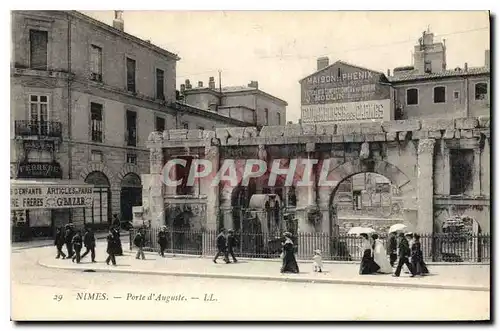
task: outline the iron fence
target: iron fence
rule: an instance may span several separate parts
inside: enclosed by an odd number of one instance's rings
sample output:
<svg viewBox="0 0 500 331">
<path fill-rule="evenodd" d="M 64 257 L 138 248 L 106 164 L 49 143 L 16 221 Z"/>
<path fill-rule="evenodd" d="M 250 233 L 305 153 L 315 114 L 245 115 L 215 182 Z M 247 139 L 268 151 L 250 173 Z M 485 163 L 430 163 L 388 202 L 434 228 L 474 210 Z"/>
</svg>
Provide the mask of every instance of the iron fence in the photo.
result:
<svg viewBox="0 0 500 331">
<path fill-rule="evenodd" d="M 425 260 L 435 262 L 475 262 L 490 263 L 491 241 L 489 234 L 441 234 L 422 234 L 420 240 Z M 324 260 L 343 261 L 360 261 L 362 256 L 361 245 L 361 238 L 350 235 L 330 235 L 326 233 L 299 233 L 294 235 L 292 239 L 295 244 L 295 249 L 298 259 L 307 260 L 311 259 L 316 249 L 321 249 Z M 218 234 L 216 230 L 167 230 L 167 241 L 166 252 L 173 254 L 183 254 L 205 256 L 216 255 L 216 239 Z M 278 258 L 281 253 L 281 247 L 282 237 L 269 233 L 250 233 L 236 232 L 237 246 L 233 249 L 237 256 L 249 258 Z M 147 251 L 159 251 L 158 236 L 159 228 L 146 228 L 146 244 L 144 248 Z M 133 242 L 138 229 L 130 229 L 130 249 L 134 249 Z M 386 248 L 388 237 L 380 236 Z"/>
</svg>

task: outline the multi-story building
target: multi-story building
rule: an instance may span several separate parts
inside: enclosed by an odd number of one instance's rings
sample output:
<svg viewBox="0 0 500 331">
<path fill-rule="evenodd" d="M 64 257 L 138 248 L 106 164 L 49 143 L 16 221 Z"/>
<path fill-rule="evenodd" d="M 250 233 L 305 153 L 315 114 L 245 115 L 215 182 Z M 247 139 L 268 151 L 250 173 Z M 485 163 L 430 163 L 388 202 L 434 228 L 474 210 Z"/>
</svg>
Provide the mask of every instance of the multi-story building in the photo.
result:
<svg viewBox="0 0 500 331">
<path fill-rule="evenodd" d="M 435 41 L 433 33 L 425 31 L 414 48 L 414 64 L 410 66 L 394 68 L 392 76 L 389 69 L 387 74 L 337 61 L 330 65 L 327 57 L 317 59 L 317 71 L 301 80 L 302 112 L 301 123 L 368 123 L 401 120 L 442 118 L 443 120 L 489 116 L 490 112 L 490 52 L 486 49 L 484 67 L 469 67 L 466 62 L 462 68 L 447 69 L 445 41 Z M 377 174 L 359 174 L 345 180 L 339 187 L 335 200 L 339 208 L 339 217 L 352 218 L 367 216 L 377 218 L 400 218 L 402 214 L 398 206 L 401 198 L 396 190 L 388 188 L 389 180 Z M 454 137 L 463 139 L 458 146 L 456 142 L 440 147 L 444 156 L 437 156 L 436 171 L 443 171 L 444 180 L 435 181 L 435 194 L 440 196 L 469 195 L 481 195 L 478 182 L 473 179 L 474 168 L 479 166 L 479 145 L 483 145 L 483 141 L 473 142 L 466 139 L 473 137 Z M 490 166 L 484 163 L 483 168 Z"/>
<path fill-rule="evenodd" d="M 203 86 L 203 82 L 199 81 L 197 87 L 193 87 L 188 79 L 181 86 L 181 95 L 185 103 L 203 109 L 245 122 L 253 125 L 257 127 L 268 125 L 284 125 L 286 122 L 286 110 L 287 102 L 260 90 L 257 81 L 252 81 L 246 86 L 236 86 L 216 87 L 214 76 L 209 78 L 208 86 Z"/>
<path fill-rule="evenodd" d="M 68 222 L 93 224 L 97 228 L 107 226 L 112 214 L 119 214 L 123 220 L 130 220 L 132 206 L 141 204 L 141 183 L 140 174 L 149 172 L 149 152 L 144 145 L 151 131 L 190 127 L 193 122 L 205 123 L 203 128 L 249 125 L 237 119 L 178 103 L 176 99 L 176 64 L 180 58 L 175 54 L 125 32 L 122 12 L 116 11 L 112 27 L 76 11 L 13 11 L 12 16 L 11 110 L 11 178 L 20 182 L 24 179 L 37 179 L 38 185 L 44 186 L 42 179 L 50 179 L 50 185 L 85 187 L 84 183 L 93 187 L 93 201 L 76 208 L 48 208 L 44 202 L 26 213 L 21 204 L 15 208 L 23 217 L 12 217 L 28 232 L 50 235 L 55 227 Z"/>
</svg>

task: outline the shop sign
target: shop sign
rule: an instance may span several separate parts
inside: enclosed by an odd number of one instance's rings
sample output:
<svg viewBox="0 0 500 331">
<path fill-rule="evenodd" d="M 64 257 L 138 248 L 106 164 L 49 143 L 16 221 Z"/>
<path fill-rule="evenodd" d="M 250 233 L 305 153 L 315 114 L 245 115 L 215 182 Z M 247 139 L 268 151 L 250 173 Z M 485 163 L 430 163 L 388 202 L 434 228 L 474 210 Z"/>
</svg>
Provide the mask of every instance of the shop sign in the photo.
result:
<svg viewBox="0 0 500 331">
<path fill-rule="evenodd" d="M 343 103 L 334 103 L 302 106 L 302 113 L 301 118 L 303 123 L 327 122 L 342 123 L 349 123 L 364 122 L 376 120 L 381 121 L 386 121 L 390 120 L 390 99 L 385 100 L 378 100 Z"/>
<path fill-rule="evenodd" d="M 93 202 L 93 187 L 85 186 L 58 185 L 36 186 L 29 186 L 19 186 L 11 187 L 11 209 L 15 210 L 34 209 L 51 209 L 68 208 L 91 207 Z"/>
<path fill-rule="evenodd" d="M 50 163 L 36 162 L 29 162 L 25 163 L 21 163 L 18 168 L 17 178 L 29 179 L 40 178 L 55 178 L 62 179 L 62 169 L 59 163 L 55 162 Z"/>
</svg>

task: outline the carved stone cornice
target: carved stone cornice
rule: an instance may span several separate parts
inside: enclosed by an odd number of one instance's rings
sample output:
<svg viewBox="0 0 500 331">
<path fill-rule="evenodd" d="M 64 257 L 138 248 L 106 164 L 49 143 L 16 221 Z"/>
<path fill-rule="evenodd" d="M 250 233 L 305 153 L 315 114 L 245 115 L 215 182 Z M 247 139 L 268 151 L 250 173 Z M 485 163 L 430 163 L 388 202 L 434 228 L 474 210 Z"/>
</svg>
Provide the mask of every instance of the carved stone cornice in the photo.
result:
<svg viewBox="0 0 500 331">
<path fill-rule="evenodd" d="M 434 139 L 420 139 L 418 145 L 418 154 L 430 154 L 432 155 L 434 151 L 435 141 Z"/>
</svg>

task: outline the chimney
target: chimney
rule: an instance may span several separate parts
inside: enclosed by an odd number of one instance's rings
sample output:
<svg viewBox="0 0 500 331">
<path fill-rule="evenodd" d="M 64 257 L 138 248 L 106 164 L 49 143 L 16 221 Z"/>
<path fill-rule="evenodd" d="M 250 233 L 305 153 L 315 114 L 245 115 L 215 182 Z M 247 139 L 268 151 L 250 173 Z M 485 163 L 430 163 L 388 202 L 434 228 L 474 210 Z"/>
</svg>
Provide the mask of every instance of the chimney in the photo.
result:
<svg viewBox="0 0 500 331">
<path fill-rule="evenodd" d="M 490 50 L 488 49 L 489 50 L 485 50 L 485 67 L 489 69 L 490 67 Z"/>
<path fill-rule="evenodd" d="M 186 90 L 191 89 L 192 87 L 190 83 L 190 81 L 191 80 L 187 79 L 185 81 L 185 86 Z"/>
<path fill-rule="evenodd" d="M 252 81 L 248 84 L 248 88 L 249 87 L 253 88 L 258 89 L 258 81 Z"/>
<path fill-rule="evenodd" d="M 464 65 L 464 71 L 467 72 L 468 70 L 468 65 L 467 61 Z"/>
<path fill-rule="evenodd" d="M 317 59 L 317 71 L 321 70 L 327 67 L 328 67 L 329 63 L 329 58 L 327 57 L 321 57 Z"/>
<path fill-rule="evenodd" d="M 209 80 L 208 85 L 209 89 L 214 89 L 215 91 L 215 82 L 214 77 L 209 77 Z"/>
<path fill-rule="evenodd" d="M 387 69 L 387 77 L 391 76 L 390 75 L 390 69 Z"/>
<path fill-rule="evenodd" d="M 115 15 L 115 17 L 113 21 L 113 27 L 121 31 L 124 31 L 124 21 L 122 17 L 123 11 L 114 11 Z"/>
<path fill-rule="evenodd" d="M 198 81 L 198 87 L 201 88 L 203 87 L 203 82 L 202 81 Z"/>
</svg>

